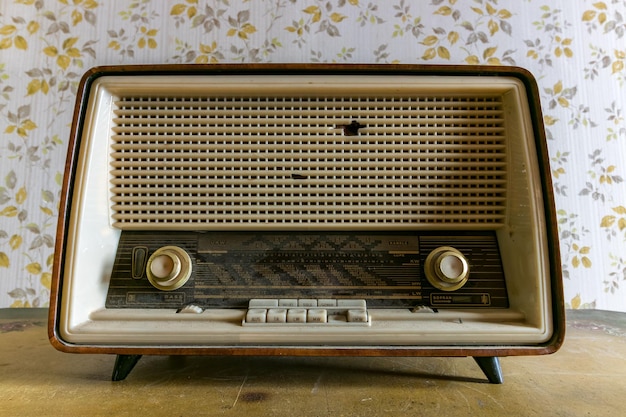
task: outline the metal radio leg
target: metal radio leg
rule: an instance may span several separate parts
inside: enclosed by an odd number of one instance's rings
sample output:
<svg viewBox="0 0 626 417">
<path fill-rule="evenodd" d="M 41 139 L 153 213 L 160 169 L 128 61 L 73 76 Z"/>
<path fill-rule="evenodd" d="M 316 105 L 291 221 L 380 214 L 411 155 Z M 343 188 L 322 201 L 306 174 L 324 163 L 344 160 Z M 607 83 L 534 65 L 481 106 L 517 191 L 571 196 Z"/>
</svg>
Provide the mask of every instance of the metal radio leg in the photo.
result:
<svg viewBox="0 0 626 417">
<path fill-rule="evenodd" d="M 117 355 L 112 376 L 112 381 L 120 381 L 125 379 L 140 359 L 142 355 Z"/>
<path fill-rule="evenodd" d="M 490 383 L 497 384 L 503 384 L 503 377 L 501 368 L 498 357 L 474 357 L 474 359 L 484 373 L 487 377 Z"/>
</svg>

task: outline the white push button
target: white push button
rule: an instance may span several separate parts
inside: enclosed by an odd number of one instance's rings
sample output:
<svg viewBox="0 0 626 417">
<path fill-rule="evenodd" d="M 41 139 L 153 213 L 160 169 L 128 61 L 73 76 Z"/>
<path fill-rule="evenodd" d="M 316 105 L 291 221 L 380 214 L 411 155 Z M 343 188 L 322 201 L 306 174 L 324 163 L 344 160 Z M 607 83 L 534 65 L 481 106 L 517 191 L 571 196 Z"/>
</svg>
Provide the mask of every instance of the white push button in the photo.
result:
<svg viewBox="0 0 626 417">
<path fill-rule="evenodd" d="M 298 302 L 298 306 L 301 307 L 317 307 L 317 299 L 299 299 Z"/>
<path fill-rule="evenodd" d="M 279 304 L 277 299 L 250 299 L 249 302 L 249 308 L 256 308 L 265 307 L 263 308 L 277 307 Z"/>
<path fill-rule="evenodd" d="M 296 299 L 279 299 L 278 302 L 278 306 L 285 307 L 297 307 L 298 305 L 298 300 Z"/>
<path fill-rule="evenodd" d="M 366 310 L 362 310 L 358 309 L 360 310 L 348 310 L 347 313 L 347 321 L 350 322 L 360 322 L 364 323 L 368 321 L 368 317 L 367 312 Z"/>
<path fill-rule="evenodd" d="M 294 308 L 292 309 L 288 309 L 287 314 L 286 321 L 289 323 L 305 323 L 307 319 L 307 310 L 302 308 Z"/>
<path fill-rule="evenodd" d="M 284 323 L 286 322 L 287 310 L 282 308 L 278 308 L 274 309 L 268 309 L 266 319 L 268 323 Z"/>
<path fill-rule="evenodd" d="M 366 308 L 366 301 L 362 299 L 341 299 L 337 300 L 337 306 L 340 307 L 364 308 Z"/>
<path fill-rule="evenodd" d="M 312 323 L 326 323 L 327 321 L 327 310 L 325 309 L 309 309 L 308 312 L 307 318 L 307 322 Z"/>
<path fill-rule="evenodd" d="M 246 318 L 246 322 L 251 323 L 264 323 L 266 322 L 266 318 L 267 310 L 265 309 L 256 308 L 254 309 L 250 309 L 247 311 Z"/>
</svg>

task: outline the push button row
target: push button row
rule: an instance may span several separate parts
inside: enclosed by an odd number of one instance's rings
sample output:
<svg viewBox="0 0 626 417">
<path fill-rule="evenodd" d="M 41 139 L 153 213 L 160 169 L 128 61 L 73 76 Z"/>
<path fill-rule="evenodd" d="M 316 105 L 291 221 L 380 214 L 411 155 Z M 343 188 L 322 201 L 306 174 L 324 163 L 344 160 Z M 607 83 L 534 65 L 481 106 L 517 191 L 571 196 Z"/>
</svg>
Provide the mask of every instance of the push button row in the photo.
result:
<svg viewBox="0 0 626 417">
<path fill-rule="evenodd" d="M 306 299 L 254 299 L 249 301 L 249 307 L 242 325 L 275 324 L 307 324 L 369 325 L 369 318 L 365 300 Z"/>
</svg>

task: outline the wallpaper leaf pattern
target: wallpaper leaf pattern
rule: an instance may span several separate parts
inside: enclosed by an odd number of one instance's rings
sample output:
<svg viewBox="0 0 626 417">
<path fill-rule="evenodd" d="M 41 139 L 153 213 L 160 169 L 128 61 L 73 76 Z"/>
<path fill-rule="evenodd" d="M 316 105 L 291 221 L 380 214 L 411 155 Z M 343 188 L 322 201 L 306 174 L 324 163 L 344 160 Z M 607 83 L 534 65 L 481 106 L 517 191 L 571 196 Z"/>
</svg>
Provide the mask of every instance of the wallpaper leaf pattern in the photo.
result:
<svg viewBox="0 0 626 417">
<path fill-rule="evenodd" d="M 580 1 L 430 0 L 425 2 L 356 0 L 193 0 L 109 2 L 93 0 L 8 0 L 0 3 L 0 307 L 42 307 L 48 304 L 56 223 L 67 141 L 77 87 L 81 74 L 92 66 L 105 64 L 297 62 L 358 63 L 422 63 L 516 65 L 529 69 L 538 79 L 547 135 L 556 199 L 567 305 L 571 308 L 597 308 L 626 311 L 626 161 L 626 84 L 626 0 Z"/>
</svg>

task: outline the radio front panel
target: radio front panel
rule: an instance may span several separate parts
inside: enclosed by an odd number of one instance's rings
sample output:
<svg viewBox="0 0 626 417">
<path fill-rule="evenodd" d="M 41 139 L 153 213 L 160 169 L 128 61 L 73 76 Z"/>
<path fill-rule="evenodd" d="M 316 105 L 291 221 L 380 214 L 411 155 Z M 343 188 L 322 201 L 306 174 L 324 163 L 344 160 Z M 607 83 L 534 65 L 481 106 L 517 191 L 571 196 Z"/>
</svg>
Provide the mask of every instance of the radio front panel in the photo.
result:
<svg viewBox="0 0 626 417">
<path fill-rule="evenodd" d="M 50 322 L 51 341 L 61 350 L 118 353 L 340 354 L 347 349 L 360 354 L 389 354 L 473 356 L 548 353 L 559 347 L 563 333 L 561 285 L 552 190 L 536 86 L 530 74 L 518 68 L 390 66 L 217 66 L 107 67 L 93 69 L 82 79 L 72 131 L 57 242 Z"/>
<path fill-rule="evenodd" d="M 247 308 L 250 299 L 310 299 L 365 300 L 369 308 L 390 308 L 411 309 L 423 307 L 435 308 L 508 308 L 506 285 L 495 234 L 486 232 L 457 235 L 446 233 L 303 232 L 297 233 L 269 232 L 122 232 L 106 300 L 106 308 L 169 308 L 180 309 L 190 304 L 203 308 Z M 157 252 L 166 244 L 182 248 L 190 257 L 190 275 L 184 285 L 170 291 L 157 288 L 149 278 L 148 255 Z M 449 291 L 442 279 L 440 289 L 430 283 L 424 272 L 427 256 L 438 248 L 453 245 L 466 260 L 471 279 L 457 290 Z M 455 257 L 450 257 L 448 268 L 453 271 Z"/>
</svg>

